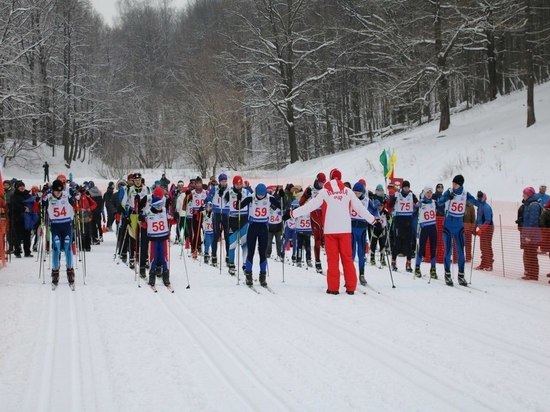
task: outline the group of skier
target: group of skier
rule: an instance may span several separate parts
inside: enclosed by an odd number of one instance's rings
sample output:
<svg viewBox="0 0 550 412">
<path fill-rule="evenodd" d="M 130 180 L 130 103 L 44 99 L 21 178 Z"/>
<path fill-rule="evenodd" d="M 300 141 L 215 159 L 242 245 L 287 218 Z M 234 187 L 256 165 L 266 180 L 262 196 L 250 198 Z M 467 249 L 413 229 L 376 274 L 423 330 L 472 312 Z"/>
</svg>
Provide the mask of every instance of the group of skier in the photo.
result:
<svg viewBox="0 0 550 412">
<path fill-rule="evenodd" d="M 15 256 L 21 256 L 21 242 L 26 256 L 30 256 L 31 232 L 35 232 L 35 241 L 44 240 L 37 247 L 52 248 L 52 285 L 58 285 L 62 250 L 65 254 L 68 282 L 74 288 L 74 255 L 77 248 L 85 252 L 91 250 L 91 244 L 101 242 L 103 231 L 113 230 L 111 225 L 116 222 L 117 239 L 115 256 L 146 280 L 154 289 L 156 277 L 162 277 L 163 284 L 170 288 L 170 249 L 171 228 L 176 227 L 175 241 L 194 258 L 217 267 L 223 257 L 230 275 L 236 275 L 242 265 L 247 285 L 253 287 L 253 266 L 255 254 L 259 256 L 259 284 L 267 288 L 268 259 L 275 249 L 274 259 L 285 262 L 285 251 L 292 249 L 290 261 L 298 266 L 307 265 L 322 273 L 321 250 L 324 246 L 327 257 L 327 294 L 337 294 L 339 290 L 341 260 L 347 294 L 354 294 L 358 282 L 354 262 L 357 258 L 360 284 L 366 285 L 365 266 L 370 251 L 370 265 L 391 266 L 392 271 L 397 271 L 397 256 L 406 256 L 405 270 L 421 278 L 421 262 L 430 262 L 430 278 L 437 279 L 436 260 L 439 248 L 443 247 L 444 281 L 452 287 L 451 262 L 454 253 L 458 261 L 458 283 L 466 287 L 465 263 L 471 259 L 471 236 L 479 236 L 482 255 L 479 270 L 493 270 L 492 239 L 494 228 L 492 211 L 485 193 L 478 191 L 475 197 L 465 190 L 463 175 L 454 176 L 451 187 L 445 191 L 442 184 L 424 187 L 418 197 L 411 191 L 409 181 L 403 181 L 401 187 L 377 185 L 374 191 L 368 190 L 364 178 L 354 183 L 344 182 L 339 169 L 332 169 L 328 180 L 323 172 L 318 173 L 312 184 L 304 189 L 294 185 L 270 186 L 260 183 L 254 188 L 239 175 L 233 176 L 231 186 L 225 173 L 211 177 L 206 185 L 200 176 L 186 184 L 182 181 L 171 185 L 166 175 L 149 187 L 140 173 L 129 174 L 126 179 L 110 183 L 103 198 L 92 181 L 80 186 L 60 174 L 52 184 L 29 193 L 22 182 L 15 182 L 15 192 L 4 182 L 6 207 L 15 216 L 37 215 L 20 231 L 19 217 L 13 227 L 13 237 L 9 244 Z M 543 199 L 530 187 L 524 190 L 524 204 L 520 213 L 526 270 L 524 279 L 538 279 L 538 265 L 533 264 L 533 245 L 540 245 L 529 225 L 534 226 L 532 214 L 540 218 L 548 212 L 540 206 Z M 52 237 L 43 234 L 47 227 Z"/>
</svg>

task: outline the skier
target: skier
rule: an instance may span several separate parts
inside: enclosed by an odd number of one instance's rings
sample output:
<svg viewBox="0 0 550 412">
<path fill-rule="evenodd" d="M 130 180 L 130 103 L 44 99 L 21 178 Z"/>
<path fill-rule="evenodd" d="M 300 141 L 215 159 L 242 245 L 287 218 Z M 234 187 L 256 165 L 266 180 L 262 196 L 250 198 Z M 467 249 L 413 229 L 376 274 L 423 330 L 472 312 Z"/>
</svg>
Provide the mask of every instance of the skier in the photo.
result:
<svg viewBox="0 0 550 412">
<path fill-rule="evenodd" d="M 310 213 L 311 225 L 313 230 L 314 240 L 314 247 L 315 265 L 317 273 L 322 273 L 322 267 L 320 259 L 320 253 L 321 245 L 324 243 L 323 238 L 323 229 L 322 222 L 323 220 L 322 209 L 318 208 Z M 315 198 L 326 182 L 326 175 L 321 172 L 317 174 L 314 183 L 305 190 L 300 199 L 299 204 L 301 206 L 311 199 Z"/>
<path fill-rule="evenodd" d="M 235 261 L 235 254 L 239 241 L 242 248 L 243 257 L 247 255 L 247 241 L 248 217 L 249 213 L 247 208 L 241 207 L 241 202 L 249 196 L 248 192 L 243 187 L 243 180 L 241 176 L 237 175 L 233 177 L 233 186 L 224 194 L 223 199 L 224 203 L 229 205 L 229 240 L 230 246 L 228 256 L 228 270 L 230 275 L 234 276 L 236 272 Z"/>
<path fill-rule="evenodd" d="M 135 258 L 137 253 L 139 257 L 137 264 L 139 269 L 139 273 L 142 278 L 146 278 L 146 271 L 148 263 L 148 248 L 147 229 L 139 226 L 139 217 L 147 203 L 147 197 L 150 193 L 150 189 L 144 185 L 144 181 L 142 177 L 141 173 L 134 173 L 132 178 L 134 185 L 128 188 L 126 196 L 126 213 L 129 217 L 130 221 L 129 226 L 129 238 L 130 260 L 129 265 L 130 269 L 135 269 L 136 265 Z"/>
<path fill-rule="evenodd" d="M 186 198 L 185 203 L 190 205 L 192 216 L 192 240 L 191 249 L 193 258 L 196 259 L 201 247 L 202 242 L 201 239 L 201 229 L 202 211 L 203 211 L 207 196 L 206 190 L 204 190 L 201 177 L 197 176 L 195 180 L 195 186 L 189 190 Z"/>
<path fill-rule="evenodd" d="M 295 230 L 297 243 L 296 256 L 296 263 L 298 267 L 302 267 L 303 261 L 303 251 L 305 248 L 306 256 L 306 263 L 308 267 L 312 267 L 311 254 L 311 244 L 312 226 L 312 222 L 310 218 L 310 214 L 305 214 L 300 216 L 295 219 Z"/>
<path fill-rule="evenodd" d="M 540 225 L 540 216 L 542 213 L 542 207 L 539 202 L 533 187 L 526 187 L 523 191 L 523 196 L 524 204 L 522 218 L 522 226 L 520 234 L 520 238 L 523 251 L 524 273 L 523 280 L 533 280 L 538 281 L 539 275 L 538 248 L 542 240 L 542 235 Z"/>
<path fill-rule="evenodd" d="M 214 187 L 210 193 L 210 199 L 213 205 L 213 218 L 214 236 L 212 242 L 212 265 L 217 266 L 217 253 L 218 243 L 223 232 L 223 237 L 225 245 L 225 255 L 228 256 L 229 248 L 229 225 L 228 227 L 229 206 L 222 200 L 227 190 L 227 174 L 221 173 L 218 177 L 218 185 Z"/>
<path fill-rule="evenodd" d="M 291 244 L 292 248 L 291 260 L 293 264 L 296 262 L 297 242 L 296 228 L 295 219 L 291 218 L 285 221 L 283 216 L 284 224 L 284 233 L 282 245 L 281 250 L 282 257 L 284 261 L 284 259 L 286 250 L 289 244 Z M 290 205 L 290 209 L 288 210 L 293 210 L 299 207 L 299 200 L 294 200 Z"/>
<path fill-rule="evenodd" d="M 394 237 L 392 247 L 392 270 L 397 271 L 396 259 L 398 254 L 403 253 L 406 257 L 406 272 L 412 272 L 411 260 L 413 255 L 412 238 L 414 232 L 413 225 L 413 214 L 415 211 L 415 206 L 418 202 L 417 198 L 410 190 L 410 185 L 409 181 L 405 180 L 402 185 L 401 190 L 390 197 L 390 206 L 395 209 L 395 216 L 392 223 L 392 228 Z"/>
<path fill-rule="evenodd" d="M 365 256 L 367 245 L 369 240 L 367 232 L 367 228 L 368 224 L 367 220 L 359 216 L 355 210 L 351 210 L 352 239 L 352 259 L 355 260 L 356 255 L 358 256 L 359 276 L 359 280 L 363 287 L 367 283 L 364 276 L 365 268 Z M 365 192 L 365 186 L 360 182 L 356 182 L 353 187 L 353 192 L 365 208 L 367 208 L 373 216 L 378 217 L 378 211 L 373 207 L 372 203 L 366 195 Z"/>
<path fill-rule="evenodd" d="M 280 202 L 270 195 L 268 195 L 266 186 L 262 183 L 256 186 L 255 192 L 241 201 L 237 198 L 238 203 L 237 208 L 243 209 L 248 208 L 248 227 L 246 235 L 247 249 L 247 256 L 245 266 L 246 283 L 249 287 L 253 285 L 252 272 L 253 260 L 257 242 L 260 263 L 259 282 L 262 287 L 266 287 L 267 259 L 266 255 L 268 235 L 268 230 L 269 208 L 275 209 L 280 208 Z"/>
<path fill-rule="evenodd" d="M 436 203 L 433 199 L 433 188 L 430 186 L 425 186 L 421 195 L 421 201 L 417 203 L 418 210 L 419 238 L 418 253 L 416 254 L 415 275 L 417 277 L 422 277 L 420 265 L 424 256 L 426 255 L 427 242 L 429 239 L 430 247 L 430 262 L 431 266 L 430 271 L 430 275 L 432 279 L 437 279 L 436 264 L 437 236 L 436 218 L 437 208 Z"/>
<path fill-rule="evenodd" d="M 357 278 L 354 264 L 352 259 L 351 236 L 351 227 L 350 208 L 354 209 L 360 217 L 366 218 L 369 223 L 380 225 L 372 215 L 349 189 L 345 187 L 341 179 L 341 172 L 337 169 L 332 169 L 330 173 L 330 179 L 316 197 L 306 204 L 294 210 L 285 213 L 284 219 L 295 218 L 311 212 L 322 205 L 324 212 L 324 220 L 323 224 L 325 236 L 325 246 L 327 254 L 328 267 L 327 272 L 327 294 L 339 294 L 340 276 L 339 264 L 341 259 L 344 272 L 346 291 L 350 296 L 354 294 L 357 283 Z"/>
<path fill-rule="evenodd" d="M 453 247 L 452 243 L 454 239 L 458 255 L 458 264 L 459 268 L 458 279 L 459 284 L 463 286 L 468 286 L 464 276 L 465 254 L 463 219 L 467 202 L 471 202 L 474 206 L 478 206 L 478 201 L 469 193 L 463 188 L 464 178 L 462 175 L 456 175 L 452 181 L 452 187 L 443 193 L 438 202 L 439 205 L 449 203 L 446 207 L 446 214 L 443 231 L 443 236 L 445 255 L 444 265 L 445 273 L 445 281 L 448 286 L 453 286 L 453 282 L 450 270 L 451 260 L 451 256 L 453 252 Z"/>
<path fill-rule="evenodd" d="M 214 231 L 213 216 L 213 207 L 212 202 L 208 201 L 205 206 L 205 209 L 202 213 L 202 227 L 204 234 L 204 261 L 207 265 L 209 262 L 210 255 L 209 255 L 211 247 L 213 248 Z M 212 251 L 212 259 L 213 261 L 215 256 Z"/>
<path fill-rule="evenodd" d="M 166 200 L 164 190 L 161 186 L 157 186 L 152 194 L 150 207 L 143 208 L 140 215 L 141 228 L 146 230 L 147 236 L 150 243 L 151 253 L 151 260 L 149 278 L 148 284 L 153 288 L 155 287 L 155 278 L 160 272 L 165 286 L 170 287 L 169 269 L 166 255 L 169 254 L 170 242 L 170 226 L 174 223 L 171 217 L 167 214 L 166 207 Z"/>
<path fill-rule="evenodd" d="M 494 232 L 493 213 L 491 206 L 487 202 L 487 195 L 481 191 L 478 191 L 477 196 L 478 204 L 476 224 L 477 229 L 473 234 L 479 236 L 479 240 L 481 253 L 481 263 L 475 268 L 478 270 L 492 271 L 494 261 L 493 257 L 492 240 Z"/>
<path fill-rule="evenodd" d="M 47 213 L 53 246 L 52 253 L 52 289 L 58 285 L 61 260 L 61 250 L 65 253 L 67 273 L 67 277 L 70 287 L 74 288 L 75 275 L 73 265 L 72 240 L 74 212 L 74 207 L 78 196 L 74 197 L 64 190 L 64 183 L 57 178 L 52 184 L 51 193 L 47 195 L 43 205 Z"/>
<path fill-rule="evenodd" d="M 281 208 L 274 209 L 270 207 L 269 212 L 268 238 L 267 247 L 267 251 L 266 253 L 267 257 L 271 257 L 272 250 L 273 238 L 275 238 L 276 253 L 277 253 L 276 257 L 281 259 L 283 258 L 282 247 L 282 240 L 283 228 L 282 213 Z M 284 192 L 282 188 L 273 196 L 282 204 L 282 196 L 284 196 Z"/>
<path fill-rule="evenodd" d="M 371 253 L 371 257 L 370 261 L 372 266 L 376 266 L 375 252 L 376 254 L 377 245 L 380 252 L 380 262 L 381 266 L 386 266 L 386 261 L 384 255 L 387 241 L 388 229 L 389 225 L 388 223 L 391 218 L 390 214 L 385 207 L 384 204 L 377 199 L 373 200 L 373 206 L 378 210 L 378 214 L 381 225 L 377 226 L 375 225 L 373 228 L 371 245 L 370 249 Z"/>
</svg>

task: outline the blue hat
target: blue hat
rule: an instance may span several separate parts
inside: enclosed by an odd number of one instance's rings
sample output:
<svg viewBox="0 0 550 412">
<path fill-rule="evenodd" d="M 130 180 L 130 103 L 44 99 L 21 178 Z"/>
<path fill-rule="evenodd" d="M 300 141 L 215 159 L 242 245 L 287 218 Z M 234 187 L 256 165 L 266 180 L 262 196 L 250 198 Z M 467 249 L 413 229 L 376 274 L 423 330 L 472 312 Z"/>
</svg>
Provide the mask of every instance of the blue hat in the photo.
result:
<svg viewBox="0 0 550 412">
<path fill-rule="evenodd" d="M 294 208 L 295 208 L 299 207 L 299 203 L 298 200 L 293 200 L 291 204 L 291 207 Z"/>
<path fill-rule="evenodd" d="M 379 184 L 377 185 L 375 190 L 380 191 L 378 190 L 382 190 L 383 191 L 384 189 L 382 185 L 383 184 Z"/>
<path fill-rule="evenodd" d="M 360 182 L 356 182 L 358 183 L 355 183 L 352 190 L 355 192 L 359 192 L 364 193 L 365 191 L 365 189 L 362 183 Z"/>
<path fill-rule="evenodd" d="M 218 177 L 218 182 L 225 181 L 223 180 L 227 181 L 228 179 L 226 174 L 225 173 L 221 173 Z"/>
<path fill-rule="evenodd" d="M 267 190 L 266 186 L 262 183 L 261 183 L 257 185 L 255 191 L 256 195 L 261 197 L 266 195 L 267 194 Z"/>
</svg>

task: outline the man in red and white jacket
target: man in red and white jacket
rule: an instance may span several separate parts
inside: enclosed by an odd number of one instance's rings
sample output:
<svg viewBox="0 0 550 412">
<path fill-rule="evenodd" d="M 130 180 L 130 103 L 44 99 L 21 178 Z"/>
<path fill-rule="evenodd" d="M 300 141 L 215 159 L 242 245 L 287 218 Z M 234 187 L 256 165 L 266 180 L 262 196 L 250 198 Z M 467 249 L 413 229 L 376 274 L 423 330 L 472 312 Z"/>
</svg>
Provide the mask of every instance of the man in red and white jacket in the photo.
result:
<svg viewBox="0 0 550 412">
<path fill-rule="evenodd" d="M 339 264 L 341 259 L 344 272 L 346 291 L 350 295 L 354 294 L 357 284 L 357 276 L 352 257 L 352 232 L 350 211 L 354 210 L 361 217 L 367 220 L 370 224 L 374 225 L 379 223 L 375 217 L 366 209 L 352 191 L 345 186 L 341 179 L 341 173 L 337 168 L 330 171 L 330 179 L 318 193 L 317 196 L 304 205 L 285 214 L 285 218 L 294 218 L 311 212 L 319 207 L 323 209 L 325 242 L 328 266 L 327 275 L 327 294 L 339 294 L 340 278 Z"/>
</svg>

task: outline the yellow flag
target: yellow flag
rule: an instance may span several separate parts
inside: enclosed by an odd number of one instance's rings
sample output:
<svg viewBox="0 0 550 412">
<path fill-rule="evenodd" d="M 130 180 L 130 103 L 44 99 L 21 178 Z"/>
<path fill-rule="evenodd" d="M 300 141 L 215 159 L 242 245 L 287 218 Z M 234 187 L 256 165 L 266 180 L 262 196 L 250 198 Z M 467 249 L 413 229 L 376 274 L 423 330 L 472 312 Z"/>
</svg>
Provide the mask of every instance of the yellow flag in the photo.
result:
<svg viewBox="0 0 550 412">
<path fill-rule="evenodd" d="M 392 152 L 389 163 L 389 170 L 387 174 L 386 173 L 386 177 L 390 177 L 394 172 L 394 167 L 396 163 L 396 159 L 395 150 L 392 150 Z"/>
</svg>

